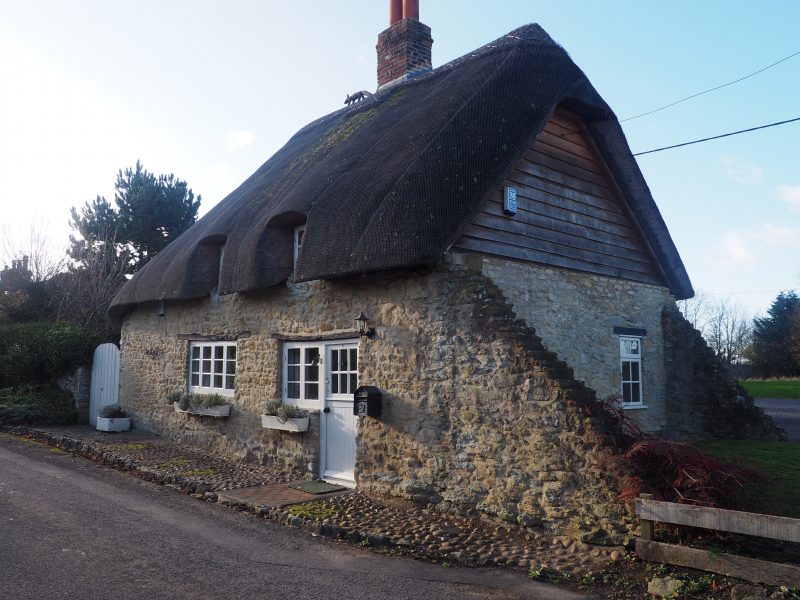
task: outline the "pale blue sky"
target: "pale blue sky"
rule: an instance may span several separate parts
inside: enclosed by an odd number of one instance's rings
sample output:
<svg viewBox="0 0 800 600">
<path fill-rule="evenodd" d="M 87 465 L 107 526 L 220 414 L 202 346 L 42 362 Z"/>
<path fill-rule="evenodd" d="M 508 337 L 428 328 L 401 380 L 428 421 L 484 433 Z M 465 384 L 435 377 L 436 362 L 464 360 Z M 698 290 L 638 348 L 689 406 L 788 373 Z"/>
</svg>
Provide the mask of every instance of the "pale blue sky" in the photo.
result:
<svg viewBox="0 0 800 600">
<path fill-rule="evenodd" d="M 239 184 L 307 122 L 341 107 L 346 93 L 375 88 L 375 41 L 388 22 L 388 0 L 278 1 L 82 1 L 0 0 L 0 224 L 21 240 L 33 222 L 46 229 L 55 248 L 67 242 L 69 209 L 102 194 L 112 198 L 115 173 L 139 160 L 152 172 L 173 172 L 203 195 L 203 213 Z M 738 78 L 799 50 L 800 2 L 661 2 L 633 1 L 577 2 L 421 0 L 421 19 L 432 28 L 434 65 L 443 64 L 528 22 L 538 22 L 568 51 L 620 118 L 638 114 L 690 94 Z M 762 312 L 779 291 L 800 287 L 800 174 L 798 167 L 800 122 L 780 127 L 638 158 L 696 289 L 742 303 L 751 313 Z M 800 55 L 742 83 L 623 125 L 633 152 L 800 116 Z"/>
</svg>

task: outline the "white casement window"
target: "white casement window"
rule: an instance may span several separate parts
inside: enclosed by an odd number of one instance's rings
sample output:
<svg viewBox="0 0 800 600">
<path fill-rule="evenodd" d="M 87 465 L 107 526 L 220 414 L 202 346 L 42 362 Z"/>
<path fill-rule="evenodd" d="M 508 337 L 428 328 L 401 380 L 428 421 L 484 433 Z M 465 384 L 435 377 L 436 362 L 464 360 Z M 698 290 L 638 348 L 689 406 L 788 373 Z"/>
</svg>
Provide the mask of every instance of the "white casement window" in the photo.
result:
<svg viewBox="0 0 800 600">
<path fill-rule="evenodd" d="M 301 405 L 315 404 L 320 398 L 320 390 L 323 385 L 321 363 L 321 346 L 314 344 L 293 344 L 284 345 L 283 376 L 283 398 L 286 403 Z"/>
<path fill-rule="evenodd" d="M 642 379 L 642 365 L 641 338 L 630 336 L 620 336 L 621 386 L 621 393 L 624 407 L 643 406 Z"/>
<path fill-rule="evenodd" d="M 303 237 L 305 228 L 305 224 L 294 228 L 293 243 L 293 265 L 296 265 L 302 245 Z"/>
<path fill-rule="evenodd" d="M 192 342 L 190 346 L 189 375 L 189 391 L 193 393 L 202 393 L 207 394 L 216 393 L 228 396 L 234 396 L 236 377 L 236 358 L 237 348 L 235 342 Z"/>
<path fill-rule="evenodd" d="M 325 398 L 332 399 L 341 398 L 352 399 L 352 395 L 358 387 L 358 351 L 356 347 L 348 346 L 337 341 L 330 342 L 286 342 L 283 348 L 283 402 L 290 404 L 294 404 L 304 408 L 317 409 L 321 407 Z"/>
</svg>

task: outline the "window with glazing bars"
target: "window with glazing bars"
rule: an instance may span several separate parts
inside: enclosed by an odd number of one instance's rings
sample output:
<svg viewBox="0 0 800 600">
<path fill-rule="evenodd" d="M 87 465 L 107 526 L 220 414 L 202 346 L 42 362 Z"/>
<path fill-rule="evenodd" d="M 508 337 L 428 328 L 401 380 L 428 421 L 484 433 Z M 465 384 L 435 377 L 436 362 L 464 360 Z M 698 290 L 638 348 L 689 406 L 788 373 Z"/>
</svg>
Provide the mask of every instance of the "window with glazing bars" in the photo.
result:
<svg viewBox="0 0 800 600">
<path fill-rule="evenodd" d="M 217 393 L 225 395 L 233 395 L 235 390 L 236 376 L 236 360 L 237 348 L 235 342 L 193 342 L 190 344 L 189 391 L 196 393 Z"/>
<path fill-rule="evenodd" d="M 642 404 L 643 400 L 642 389 L 642 373 L 641 338 L 636 337 L 620 336 L 620 343 L 621 377 L 621 392 L 624 404 L 630 405 L 635 404 Z"/>
<path fill-rule="evenodd" d="M 284 393 L 285 399 L 291 401 L 316 400 L 320 398 L 320 348 L 316 346 L 295 346 L 285 348 L 284 361 Z"/>
</svg>

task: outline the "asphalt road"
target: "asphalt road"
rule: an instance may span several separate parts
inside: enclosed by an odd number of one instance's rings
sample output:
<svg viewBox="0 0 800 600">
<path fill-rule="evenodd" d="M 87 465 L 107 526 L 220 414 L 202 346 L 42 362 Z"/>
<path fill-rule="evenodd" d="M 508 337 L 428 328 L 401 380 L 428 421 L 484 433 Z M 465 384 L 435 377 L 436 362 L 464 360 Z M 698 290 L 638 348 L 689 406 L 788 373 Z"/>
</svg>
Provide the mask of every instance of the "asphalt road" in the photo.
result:
<svg viewBox="0 0 800 600">
<path fill-rule="evenodd" d="M 408 559 L 383 556 L 275 524 L 255 516 L 192 499 L 172 489 L 152 484 L 78 458 L 0 433 L 0 598 L 9 600 L 126 599 L 338 599 L 476 599 L 537 598 L 550 600 L 587 598 L 501 569 L 448 568 Z"/>
<path fill-rule="evenodd" d="M 788 441 L 796 442 L 800 442 L 800 399 L 772 398 L 756 398 L 754 401 L 756 405 L 764 409 L 767 414 L 771 416 L 775 424 L 785 430 L 788 435 Z"/>
</svg>

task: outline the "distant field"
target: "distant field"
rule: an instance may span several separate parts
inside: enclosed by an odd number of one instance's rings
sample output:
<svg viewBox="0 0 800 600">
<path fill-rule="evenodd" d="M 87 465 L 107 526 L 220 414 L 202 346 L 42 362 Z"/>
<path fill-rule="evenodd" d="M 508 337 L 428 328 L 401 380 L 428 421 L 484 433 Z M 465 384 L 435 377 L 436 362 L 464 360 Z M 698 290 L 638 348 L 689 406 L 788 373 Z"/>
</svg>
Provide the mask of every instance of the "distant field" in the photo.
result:
<svg viewBox="0 0 800 600">
<path fill-rule="evenodd" d="M 760 510 L 767 513 L 800 518 L 800 444 L 788 442 L 772 442 L 745 440 L 733 440 L 726 439 L 709 441 L 697 445 L 707 452 L 722 459 L 756 468 L 770 477 L 770 481 L 756 484 L 757 490 L 754 500 Z"/>
<path fill-rule="evenodd" d="M 742 380 L 738 382 L 754 397 L 773 398 L 789 398 L 800 399 L 800 379 L 776 379 L 774 380 Z"/>
</svg>

